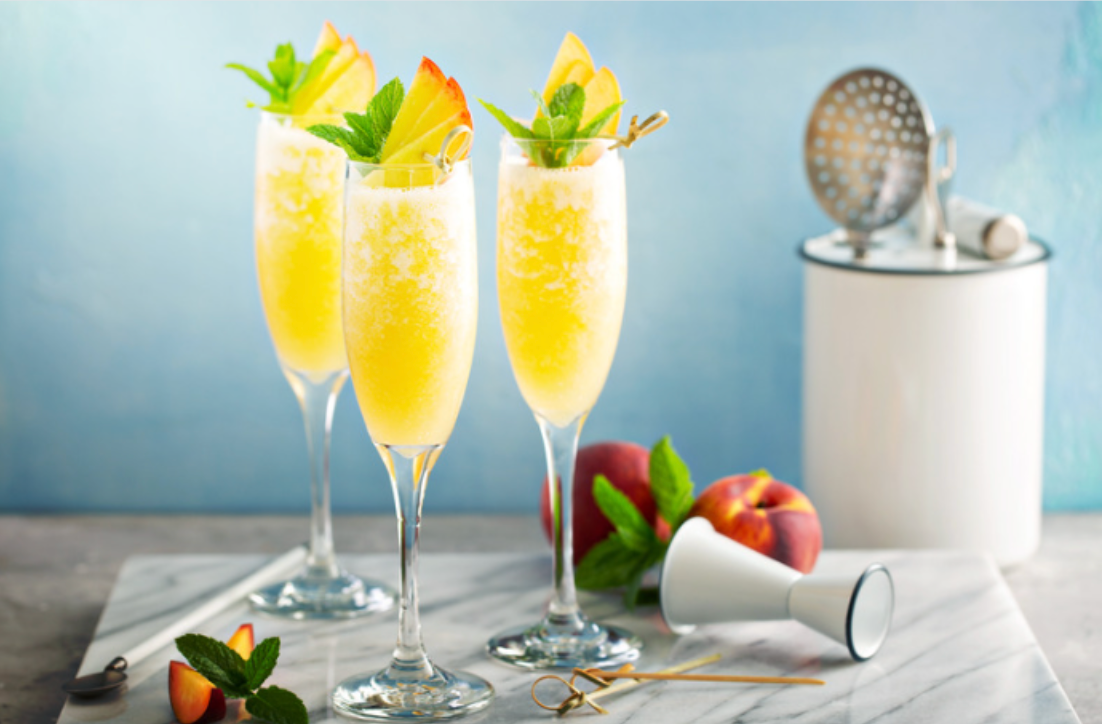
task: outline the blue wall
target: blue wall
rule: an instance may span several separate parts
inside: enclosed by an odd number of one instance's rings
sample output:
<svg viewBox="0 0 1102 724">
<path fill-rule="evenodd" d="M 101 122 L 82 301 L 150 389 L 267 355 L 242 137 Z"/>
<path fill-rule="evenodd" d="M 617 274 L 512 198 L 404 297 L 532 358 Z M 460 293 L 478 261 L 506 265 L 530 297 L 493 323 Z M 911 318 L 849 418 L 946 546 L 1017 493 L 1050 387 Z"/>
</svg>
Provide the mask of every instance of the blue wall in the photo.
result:
<svg viewBox="0 0 1102 724">
<path fill-rule="evenodd" d="M 881 65 L 902 75 L 928 103 L 937 122 L 954 127 L 962 150 L 956 191 L 1014 210 L 1058 250 L 1051 272 L 1045 500 L 1050 509 L 1102 507 L 1102 123 L 1102 6 L 1062 4 L 542 4 L 52 5 L 3 3 L 0 11 L 0 510 L 305 510 L 307 467 L 299 411 L 276 366 L 260 310 L 252 259 L 251 206 L 255 114 L 242 104 L 257 91 L 221 64 L 231 60 L 260 65 L 281 40 L 308 51 L 325 17 L 373 53 L 382 80 L 398 75 L 408 82 L 422 53 L 433 58 L 467 90 L 479 135 L 475 156 L 483 299 L 478 348 L 464 410 L 427 496 L 430 510 L 533 511 L 543 464 L 537 430 L 510 376 L 492 283 L 497 127 L 473 99 L 483 96 L 516 113 L 528 111 L 527 89 L 541 86 L 563 32 L 572 28 L 620 78 L 632 113 L 668 109 L 672 124 L 629 152 L 630 288 L 623 336 L 607 388 L 585 432 L 585 440 L 619 438 L 648 443 L 669 432 L 702 484 L 723 474 L 766 466 L 783 479 L 800 482 L 801 267 L 793 250 L 800 239 L 830 228 L 802 178 L 801 141 L 806 114 L 821 88 L 839 72 L 861 64 Z M 333 452 L 334 504 L 340 510 L 389 510 L 390 495 L 349 390 L 337 410 Z"/>
</svg>

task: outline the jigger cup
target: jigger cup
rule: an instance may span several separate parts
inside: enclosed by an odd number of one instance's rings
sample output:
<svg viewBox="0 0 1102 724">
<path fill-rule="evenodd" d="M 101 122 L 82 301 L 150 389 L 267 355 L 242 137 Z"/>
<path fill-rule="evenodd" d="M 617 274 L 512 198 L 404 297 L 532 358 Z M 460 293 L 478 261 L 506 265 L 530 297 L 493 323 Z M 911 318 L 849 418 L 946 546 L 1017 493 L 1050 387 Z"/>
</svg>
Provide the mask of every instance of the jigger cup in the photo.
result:
<svg viewBox="0 0 1102 724">
<path fill-rule="evenodd" d="M 660 593 L 662 613 L 671 630 L 684 635 L 700 624 L 741 621 L 794 619 L 847 646 L 854 660 L 863 661 L 872 657 L 881 647 L 889 631 L 894 603 L 894 586 L 888 570 L 880 564 L 869 565 L 856 579 L 851 575 L 803 574 L 716 532 L 708 520 L 697 517 L 685 522 L 671 541 L 662 570 Z"/>
</svg>

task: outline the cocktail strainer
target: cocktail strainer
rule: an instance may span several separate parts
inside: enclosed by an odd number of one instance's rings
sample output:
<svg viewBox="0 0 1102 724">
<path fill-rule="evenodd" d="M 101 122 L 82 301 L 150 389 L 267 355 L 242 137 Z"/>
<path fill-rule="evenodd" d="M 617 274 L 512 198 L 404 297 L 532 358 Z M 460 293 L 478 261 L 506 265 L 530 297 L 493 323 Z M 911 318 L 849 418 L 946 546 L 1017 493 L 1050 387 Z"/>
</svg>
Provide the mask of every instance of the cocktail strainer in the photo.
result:
<svg viewBox="0 0 1102 724">
<path fill-rule="evenodd" d="M 847 230 L 849 240 L 861 255 L 866 248 L 872 231 L 900 220 L 924 192 L 927 178 L 927 158 L 934 130 L 932 120 L 925 106 L 907 85 L 894 75 L 879 69 L 862 68 L 847 73 L 833 81 L 816 102 L 808 122 L 805 141 L 805 166 L 815 197 L 825 212 Z"/>
</svg>

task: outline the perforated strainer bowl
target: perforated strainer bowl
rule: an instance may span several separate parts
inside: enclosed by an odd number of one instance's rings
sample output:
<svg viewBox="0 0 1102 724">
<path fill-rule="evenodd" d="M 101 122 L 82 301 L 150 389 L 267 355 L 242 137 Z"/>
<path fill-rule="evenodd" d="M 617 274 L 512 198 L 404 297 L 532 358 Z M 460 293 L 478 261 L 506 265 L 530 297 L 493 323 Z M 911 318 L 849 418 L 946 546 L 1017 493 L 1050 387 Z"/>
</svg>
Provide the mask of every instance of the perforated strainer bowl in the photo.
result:
<svg viewBox="0 0 1102 724">
<path fill-rule="evenodd" d="M 933 124 L 927 109 L 908 86 L 892 74 L 879 69 L 862 68 L 847 73 L 833 81 L 816 102 L 808 122 L 805 141 L 805 166 L 815 197 L 826 213 L 848 231 L 850 241 L 860 248 L 866 245 L 872 231 L 897 221 L 907 212 L 923 192 L 927 173 L 927 156 Z"/>
</svg>

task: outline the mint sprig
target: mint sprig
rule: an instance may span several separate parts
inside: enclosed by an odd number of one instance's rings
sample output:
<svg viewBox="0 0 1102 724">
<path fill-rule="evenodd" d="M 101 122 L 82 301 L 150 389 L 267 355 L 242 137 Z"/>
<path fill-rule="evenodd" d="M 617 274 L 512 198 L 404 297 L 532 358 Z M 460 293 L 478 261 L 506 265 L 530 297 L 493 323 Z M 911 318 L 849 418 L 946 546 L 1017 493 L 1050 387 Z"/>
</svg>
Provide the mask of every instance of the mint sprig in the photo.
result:
<svg viewBox="0 0 1102 724">
<path fill-rule="evenodd" d="M 645 572 L 663 559 L 669 544 L 659 539 L 654 530 L 628 497 L 620 491 L 602 474 L 594 478 L 593 492 L 595 501 L 603 514 L 614 526 L 615 532 L 588 552 L 575 570 L 575 583 L 579 589 L 592 590 L 625 587 L 624 601 L 632 609 L 644 601 L 653 602 L 653 592 L 641 588 Z M 667 435 L 657 442 L 651 450 L 650 461 L 651 492 L 656 502 L 659 514 L 670 526 L 672 536 L 684 521 L 693 504 L 693 484 L 688 467 L 675 451 Z"/>
<path fill-rule="evenodd" d="M 323 51 L 307 63 L 297 60 L 294 49 L 290 42 L 277 46 L 274 59 L 266 63 L 272 78 L 267 78 L 263 73 L 247 66 L 236 63 L 229 63 L 225 67 L 241 71 L 269 94 L 269 103 L 261 109 L 279 113 L 290 113 L 295 96 L 304 87 L 322 74 L 335 53 L 331 50 Z M 252 101 L 248 101 L 249 107 L 257 106 Z"/>
<path fill-rule="evenodd" d="M 400 79 L 394 78 L 380 89 L 371 100 L 363 114 L 345 113 L 344 117 L 349 127 L 321 124 L 310 126 L 306 130 L 318 137 L 343 149 L 351 160 L 369 163 L 379 163 L 382 151 L 405 96 L 405 91 Z"/>
<path fill-rule="evenodd" d="M 481 99 L 478 100 L 517 142 L 526 155 L 537 165 L 548 168 L 560 168 L 568 166 L 588 146 L 584 142 L 597 136 L 601 129 L 625 102 L 617 102 L 602 110 L 584 126 L 580 126 L 585 103 L 585 90 L 575 83 L 567 83 L 557 89 L 549 104 L 545 103 L 541 95 L 532 90 L 542 114 L 528 126 L 514 119 L 497 107 Z"/>
<path fill-rule="evenodd" d="M 194 669 L 230 698 L 244 699 L 246 711 L 258 720 L 275 724 L 308 724 L 309 718 L 305 705 L 295 694 L 275 686 L 262 688 L 263 683 L 271 674 L 278 660 L 280 651 L 280 638 L 267 638 L 257 645 L 247 661 L 223 642 L 201 634 L 186 634 L 176 639 L 177 648 Z"/>
<path fill-rule="evenodd" d="M 177 647 L 193 668 L 230 698 L 244 698 L 250 695 L 253 687 L 249 687 L 248 676 L 245 672 L 246 662 L 238 653 L 220 641 L 200 634 L 186 634 L 176 639 Z"/>
</svg>

